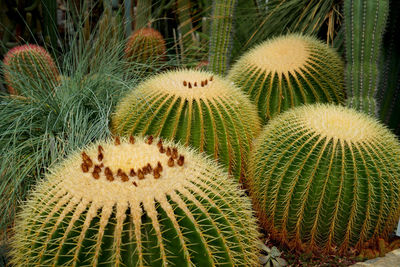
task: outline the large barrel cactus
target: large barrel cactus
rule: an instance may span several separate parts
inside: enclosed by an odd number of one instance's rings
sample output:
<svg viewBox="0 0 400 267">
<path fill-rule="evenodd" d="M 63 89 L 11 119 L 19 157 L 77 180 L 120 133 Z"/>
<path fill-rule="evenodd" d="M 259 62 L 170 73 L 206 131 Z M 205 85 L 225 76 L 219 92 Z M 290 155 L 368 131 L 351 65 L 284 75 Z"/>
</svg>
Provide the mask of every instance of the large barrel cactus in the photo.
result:
<svg viewBox="0 0 400 267">
<path fill-rule="evenodd" d="M 117 138 L 113 141 L 97 143 L 73 155 L 59 166 L 51 170 L 44 181 L 37 186 L 19 214 L 13 239 L 12 263 L 16 266 L 220 266 L 256 266 L 258 257 L 257 242 L 258 234 L 249 199 L 238 188 L 238 184 L 230 179 L 227 174 L 212 161 L 206 159 L 187 148 L 149 136 L 145 139 L 132 137 L 125 139 Z"/>
<path fill-rule="evenodd" d="M 257 106 L 261 117 L 265 122 L 275 115 L 292 107 L 305 103 L 321 102 L 340 103 L 344 101 L 344 65 L 339 55 L 325 44 L 315 38 L 296 34 L 287 35 L 268 40 L 252 49 L 241 57 L 233 66 L 227 77 L 248 94 Z"/>
<path fill-rule="evenodd" d="M 361 248 L 373 243 L 378 238 L 386 238 L 394 229 L 400 215 L 400 143 L 392 133 L 374 119 L 358 112 L 344 107 L 324 104 L 315 104 L 295 108 L 271 120 L 257 140 L 251 155 L 249 181 L 252 198 L 262 224 L 274 237 L 294 248 L 312 251 L 327 251 L 345 252 L 348 247 Z"/>
<path fill-rule="evenodd" d="M 134 32 L 129 38 L 126 45 L 125 51 L 125 55 L 128 61 L 131 61 L 144 64 L 156 64 L 165 60 L 166 56 L 166 46 L 165 41 L 163 37 L 160 32 L 152 28 L 143 28 Z"/>
<path fill-rule="evenodd" d="M 28 44 L 15 47 L 8 51 L 3 60 L 4 66 L 4 76 L 7 87 L 10 94 L 22 94 L 28 90 L 51 90 L 59 83 L 59 72 L 50 54 L 43 48 L 37 45 Z"/>
<path fill-rule="evenodd" d="M 112 129 L 115 134 L 127 136 L 132 134 L 155 135 L 170 139 L 174 139 L 185 145 L 190 145 L 215 157 L 238 179 L 244 172 L 251 141 L 260 129 L 256 108 L 244 94 L 230 82 L 209 72 L 188 70 L 166 72 L 153 77 L 141 84 L 125 97 L 118 106 L 112 120 Z"/>
</svg>

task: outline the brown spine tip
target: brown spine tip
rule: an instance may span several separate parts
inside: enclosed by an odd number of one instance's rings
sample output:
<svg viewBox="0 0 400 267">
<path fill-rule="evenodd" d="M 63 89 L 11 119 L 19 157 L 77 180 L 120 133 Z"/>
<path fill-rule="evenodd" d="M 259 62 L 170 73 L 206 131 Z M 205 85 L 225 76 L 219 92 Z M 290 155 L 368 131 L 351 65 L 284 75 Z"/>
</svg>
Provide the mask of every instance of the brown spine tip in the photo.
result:
<svg viewBox="0 0 400 267">
<path fill-rule="evenodd" d="M 137 174 L 139 179 L 142 180 L 140 179 L 144 179 L 144 174 L 142 170 L 140 169 L 139 169 Z"/>
<path fill-rule="evenodd" d="M 120 139 L 117 135 L 115 138 L 115 145 L 120 145 Z"/>
<path fill-rule="evenodd" d="M 174 160 L 171 156 L 168 161 L 168 165 L 169 167 L 173 167 L 174 165 Z"/>
<path fill-rule="evenodd" d="M 83 172 L 86 173 L 89 171 L 89 167 L 85 164 L 87 163 L 82 163 L 81 166 Z"/>
<path fill-rule="evenodd" d="M 160 148 L 162 147 L 162 139 L 160 138 L 157 144 L 157 147 Z"/>
<path fill-rule="evenodd" d="M 160 178 L 160 174 L 157 168 L 153 170 L 153 175 L 155 179 L 156 179 Z"/>
<path fill-rule="evenodd" d="M 172 157 L 173 159 L 177 159 L 178 157 L 178 152 L 177 148 L 173 148 L 172 151 Z"/>
<path fill-rule="evenodd" d="M 213 81 L 214 76 L 211 76 L 209 80 L 212 81 Z"/>
<path fill-rule="evenodd" d="M 182 155 L 180 155 L 178 159 L 177 163 L 179 166 L 183 166 L 184 162 L 184 156 Z"/>
<path fill-rule="evenodd" d="M 137 187 L 137 183 L 134 181 L 131 183 L 136 187 Z"/>
<path fill-rule="evenodd" d="M 128 175 L 124 172 L 122 172 L 120 176 L 122 181 L 125 182 L 127 182 L 129 179 Z"/>
<path fill-rule="evenodd" d="M 157 167 L 158 168 L 160 172 L 164 169 L 163 168 L 160 162 L 158 160 Z"/>
<path fill-rule="evenodd" d="M 154 139 L 152 135 L 150 135 L 147 140 L 146 143 L 150 145 L 153 143 L 153 139 Z"/>
<path fill-rule="evenodd" d="M 197 87 L 197 82 L 194 82 L 194 87 Z"/>
<path fill-rule="evenodd" d="M 112 181 L 114 180 L 113 174 L 110 168 L 108 167 L 105 168 L 105 173 L 107 180 Z"/>
<path fill-rule="evenodd" d="M 162 145 L 159 149 L 160 154 L 161 153 L 165 153 L 165 149 Z"/>
<path fill-rule="evenodd" d="M 133 177 L 136 176 L 136 173 L 133 168 L 130 170 L 130 174 L 129 175 Z"/>
<path fill-rule="evenodd" d="M 185 86 L 187 86 L 187 82 L 185 81 L 183 81 L 183 86 L 187 87 Z"/>
<path fill-rule="evenodd" d="M 166 154 L 168 157 L 171 156 L 171 152 L 172 154 L 171 149 L 169 146 L 166 151 Z"/>
<path fill-rule="evenodd" d="M 192 88 L 192 86 L 190 82 L 188 84 L 188 88 Z"/>
<path fill-rule="evenodd" d="M 135 138 L 131 135 L 129 138 L 129 142 L 130 144 L 134 144 L 135 142 Z"/>
<path fill-rule="evenodd" d="M 100 177 L 99 173 L 94 171 L 93 170 L 92 175 L 94 178 L 95 179 L 99 179 Z"/>
</svg>

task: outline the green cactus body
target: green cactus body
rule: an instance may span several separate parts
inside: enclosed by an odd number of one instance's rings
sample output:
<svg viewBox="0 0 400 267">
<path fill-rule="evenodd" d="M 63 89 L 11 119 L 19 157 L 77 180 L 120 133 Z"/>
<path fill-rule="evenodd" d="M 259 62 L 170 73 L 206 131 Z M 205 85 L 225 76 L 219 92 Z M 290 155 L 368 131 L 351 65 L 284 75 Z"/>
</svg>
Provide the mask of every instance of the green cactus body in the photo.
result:
<svg viewBox="0 0 400 267">
<path fill-rule="evenodd" d="M 169 139 L 173 139 L 185 145 L 190 145 L 213 156 L 229 170 L 238 181 L 245 170 L 245 162 L 248 156 L 251 142 L 260 129 L 260 125 L 256 109 L 241 91 L 228 81 L 205 71 L 181 70 L 166 72 L 151 78 L 141 84 L 123 99 L 119 104 L 112 119 L 112 131 L 116 134 L 126 136 L 133 134 L 154 135 Z"/>
<path fill-rule="evenodd" d="M 229 69 L 230 55 L 232 48 L 232 39 L 234 24 L 234 14 L 237 4 L 237 0 L 213 0 L 212 8 L 213 7 L 211 20 L 212 22 L 211 27 L 208 66 L 208 70 L 220 75 L 225 75 L 227 70 Z"/>
<path fill-rule="evenodd" d="M 125 55 L 128 60 L 132 62 L 136 62 L 146 64 L 153 64 L 164 61 L 166 56 L 166 48 L 165 41 L 160 32 L 152 28 L 143 28 L 134 32 L 129 38 L 126 45 L 125 51 Z"/>
<path fill-rule="evenodd" d="M 205 159 L 191 150 L 170 142 L 163 142 L 150 136 L 146 139 L 139 138 L 117 139 L 113 142 L 103 142 L 90 146 L 81 153 L 74 154 L 59 166 L 51 171 L 33 192 L 19 214 L 12 243 L 12 263 L 17 266 L 178 266 L 256 266 L 258 258 L 258 233 L 250 202 L 234 181 L 213 161 Z"/>
<path fill-rule="evenodd" d="M 374 119 L 354 110 L 344 107 L 325 104 L 304 105 L 290 110 L 271 120 L 257 140 L 250 157 L 249 172 L 249 183 L 251 196 L 262 225 L 277 239 L 293 248 L 309 251 L 345 253 L 349 247 L 361 248 L 374 242 L 379 238 L 386 238 L 394 229 L 400 215 L 400 143 L 392 133 Z"/>
<path fill-rule="evenodd" d="M 4 65 L 4 76 L 7 87 L 10 94 L 22 94 L 29 88 L 35 90 L 53 89 L 59 83 L 59 72 L 50 54 L 43 48 L 36 45 L 28 44 L 26 45 L 18 46 L 8 51 L 3 61 Z"/>
<path fill-rule="evenodd" d="M 269 40 L 257 46 L 241 57 L 234 65 L 229 73 L 228 78 L 250 95 L 251 100 L 257 105 L 261 117 L 265 122 L 277 114 L 295 106 L 305 103 L 321 102 L 340 103 L 344 101 L 343 87 L 344 79 L 343 75 L 344 69 L 343 62 L 335 51 L 315 38 L 295 34 L 291 34 Z"/>
<path fill-rule="evenodd" d="M 380 54 L 380 49 L 388 15 L 389 5 L 389 0 L 370 1 L 360 0 L 344 0 L 344 7 L 345 28 L 346 68 L 346 88 L 348 97 L 347 102 L 348 106 L 364 112 L 371 115 L 377 115 L 378 111 L 375 97 L 377 93 L 379 81 L 378 61 Z"/>
</svg>

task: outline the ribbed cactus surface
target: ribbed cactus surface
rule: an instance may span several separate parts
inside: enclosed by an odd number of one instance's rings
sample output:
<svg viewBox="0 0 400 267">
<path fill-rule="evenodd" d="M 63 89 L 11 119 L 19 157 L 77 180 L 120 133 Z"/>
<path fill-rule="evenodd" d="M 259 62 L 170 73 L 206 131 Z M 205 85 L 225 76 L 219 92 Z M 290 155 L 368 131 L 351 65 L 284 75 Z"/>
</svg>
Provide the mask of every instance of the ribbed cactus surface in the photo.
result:
<svg viewBox="0 0 400 267">
<path fill-rule="evenodd" d="M 238 189 L 238 185 L 213 161 L 205 159 L 200 155 L 187 148 L 149 136 L 145 139 L 132 137 L 94 144 L 73 155 L 48 173 L 46 179 L 39 184 L 23 207 L 18 217 L 12 244 L 12 263 L 16 266 L 201 266 L 256 266 L 258 257 L 257 241 L 258 234 L 249 199 Z"/>
<path fill-rule="evenodd" d="M 346 63 L 346 90 L 348 95 L 347 104 L 348 106 L 372 115 L 378 116 L 378 107 L 375 98 L 378 90 L 379 80 L 378 60 L 381 55 L 380 50 L 389 10 L 389 0 L 344 0 L 345 33 Z"/>
<path fill-rule="evenodd" d="M 385 238 L 393 231 L 400 215 L 400 143 L 392 133 L 374 119 L 354 110 L 339 106 L 323 104 L 314 104 L 295 108 L 282 114 L 271 120 L 257 140 L 251 155 L 249 179 L 251 196 L 263 226 L 277 239 L 294 248 L 315 251 L 327 251 L 345 252 L 347 248 L 354 246 L 360 248 L 375 241 L 379 237 Z"/>
<path fill-rule="evenodd" d="M 118 105 L 112 119 L 112 131 L 117 134 L 127 136 L 133 134 L 154 135 L 176 140 L 185 145 L 190 145 L 213 156 L 229 170 L 238 180 L 245 170 L 245 165 L 252 140 L 260 129 L 260 125 L 255 106 L 251 104 L 249 99 L 237 88 L 230 82 L 209 72 L 189 70 L 179 70 L 166 72 L 151 78 L 141 84 L 125 97 Z"/>
<path fill-rule="evenodd" d="M 166 54 L 166 46 L 165 41 L 163 37 L 160 32 L 152 28 L 143 28 L 134 32 L 129 38 L 126 45 L 125 50 L 125 56 L 129 61 L 141 63 L 145 64 L 161 62 L 165 60 Z"/>
<path fill-rule="evenodd" d="M 4 66 L 4 76 L 7 87 L 10 94 L 20 94 L 27 90 L 40 90 L 51 89 L 58 84 L 59 78 L 59 72 L 51 56 L 44 48 L 37 45 L 29 44 L 15 47 L 8 51 L 3 60 Z"/>
<path fill-rule="evenodd" d="M 344 81 L 344 65 L 339 55 L 325 44 L 315 38 L 296 34 L 290 34 L 268 40 L 244 54 L 233 66 L 228 75 L 231 80 L 244 91 L 249 94 L 251 99 L 257 106 L 261 117 L 265 122 L 277 114 L 295 106 L 305 103 L 321 102 L 340 103 L 344 101 L 343 85 Z"/>
</svg>

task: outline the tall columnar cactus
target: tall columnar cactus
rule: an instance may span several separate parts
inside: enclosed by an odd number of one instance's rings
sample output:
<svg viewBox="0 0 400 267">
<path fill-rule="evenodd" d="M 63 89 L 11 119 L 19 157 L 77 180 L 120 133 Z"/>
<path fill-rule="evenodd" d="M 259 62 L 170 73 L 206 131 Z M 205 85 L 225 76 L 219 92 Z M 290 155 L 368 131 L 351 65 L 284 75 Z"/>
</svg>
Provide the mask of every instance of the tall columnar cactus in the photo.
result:
<svg viewBox="0 0 400 267">
<path fill-rule="evenodd" d="M 335 250 L 340 253 L 353 246 L 359 248 L 375 241 L 380 237 L 385 238 L 393 231 L 400 215 L 400 143 L 392 133 L 373 118 L 351 109 L 339 106 L 323 104 L 301 106 L 288 111 L 271 120 L 257 140 L 250 158 L 249 175 L 250 193 L 262 225 L 276 238 L 293 248 L 326 252 Z"/>
<path fill-rule="evenodd" d="M 213 0 L 212 9 L 212 19 L 210 39 L 209 57 L 209 61 L 208 70 L 215 73 L 220 75 L 224 75 L 229 68 L 230 53 L 232 48 L 233 22 L 234 17 L 234 13 L 237 2 L 237 0 Z"/>
<path fill-rule="evenodd" d="M 384 38 L 382 53 L 381 64 L 379 64 L 380 69 L 379 84 L 379 94 L 378 99 L 380 116 L 381 120 L 387 124 L 390 128 L 394 130 L 397 135 L 400 135 L 400 110 L 400 49 L 399 51 L 400 43 L 400 1 L 392 1 L 390 5 L 390 11 L 387 29 Z"/>
<path fill-rule="evenodd" d="M 378 61 L 380 54 L 380 49 L 382 42 L 383 34 L 385 30 L 389 7 L 389 0 L 344 0 L 344 6 L 345 40 L 346 58 L 347 62 L 346 69 L 346 89 L 348 97 L 347 102 L 348 106 L 364 112 L 371 115 L 378 115 L 378 109 L 375 97 L 377 93 L 379 80 Z"/>
<path fill-rule="evenodd" d="M 256 266 L 258 258 L 257 239 L 258 235 L 257 228 L 249 200 L 227 174 L 212 161 L 205 159 L 191 150 L 170 142 L 164 142 L 151 136 L 145 139 L 137 138 L 121 139 L 117 138 L 112 142 L 101 142 L 73 155 L 59 166 L 51 170 L 44 181 L 37 186 L 19 214 L 13 239 L 12 263 L 16 266 L 182 266 Z"/>
<path fill-rule="evenodd" d="M 166 48 L 165 41 L 160 32 L 152 28 L 143 28 L 134 32 L 129 38 L 126 45 L 125 51 L 125 55 L 128 60 L 133 62 L 134 61 L 139 63 L 148 64 L 160 62 L 164 61 L 166 56 Z"/>
<path fill-rule="evenodd" d="M 119 104 L 112 119 L 112 130 L 115 134 L 122 135 L 140 134 L 147 135 L 151 134 L 178 141 L 185 145 L 190 145 L 218 159 L 238 180 L 245 170 L 245 164 L 252 140 L 260 129 L 260 124 L 256 109 L 244 94 L 230 82 L 209 72 L 189 70 L 179 70 L 166 72 L 151 78 L 141 84 L 123 99 Z"/>
<path fill-rule="evenodd" d="M 53 89 L 58 84 L 59 78 L 59 72 L 50 54 L 43 48 L 36 45 L 28 44 L 26 45 L 18 46 L 10 49 L 3 60 L 4 66 L 4 74 L 5 80 L 9 93 L 14 94 L 22 94 L 28 90 L 34 90 Z"/>
<path fill-rule="evenodd" d="M 291 34 L 266 41 L 249 51 L 238 60 L 229 73 L 228 78 L 250 95 L 250 97 L 258 107 L 259 113 L 264 122 L 270 119 L 275 115 L 292 107 L 305 103 L 321 102 L 340 103 L 344 101 L 343 84 L 343 78 L 344 64 L 336 52 L 320 41 L 312 37 L 295 34 Z"/>
</svg>

